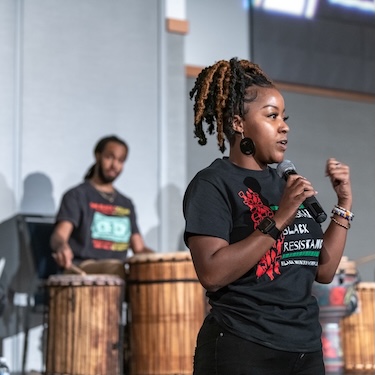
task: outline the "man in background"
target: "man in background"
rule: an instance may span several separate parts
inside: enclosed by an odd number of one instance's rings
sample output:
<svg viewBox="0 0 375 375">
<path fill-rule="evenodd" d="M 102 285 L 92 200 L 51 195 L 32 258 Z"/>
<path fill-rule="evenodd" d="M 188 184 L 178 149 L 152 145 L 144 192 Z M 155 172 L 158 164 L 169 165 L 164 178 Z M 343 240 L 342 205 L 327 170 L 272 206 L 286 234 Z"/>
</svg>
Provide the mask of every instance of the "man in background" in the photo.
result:
<svg viewBox="0 0 375 375">
<path fill-rule="evenodd" d="M 131 200 L 114 188 L 113 183 L 121 173 L 128 154 L 129 148 L 125 142 L 116 136 L 109 136 L 99 140 L 94 150 L 96 162 L 89 170 L 84 178 L 84 182 L 69 190 L 64 194 L 60 208 L 56 217 L 56 224 L 50 241 L 56 263 L 69 272 L 77 272 L 115 274 L 125 278 L 124 262 L 129 248 L 135 253 L 148 253 L 153 251 L 146 247 L 137 225 L 137 220 L 134 206 Z"/>
</svg>

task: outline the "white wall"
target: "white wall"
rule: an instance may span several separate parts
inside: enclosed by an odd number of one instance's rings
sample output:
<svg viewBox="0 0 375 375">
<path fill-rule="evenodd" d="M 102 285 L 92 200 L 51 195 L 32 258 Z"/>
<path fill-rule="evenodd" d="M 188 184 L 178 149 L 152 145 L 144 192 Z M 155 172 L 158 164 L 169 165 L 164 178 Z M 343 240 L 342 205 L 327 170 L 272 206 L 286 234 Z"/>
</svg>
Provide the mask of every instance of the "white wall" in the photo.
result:
<svg viewBox="0 0 375 375">
<path fill-rule="evenodd" d="M 5 113 L 0 116 L 3 147 L 3 160 L 9 160 L 0 168 L 0 183 L 4 185 L 3 192 L 9 184 L 16 202 L 11 206 L 12 199 L 7 199 L 0 214 L 0 220 L 18 212 L 45 214 L 55 214 L 64 190 L 81 181 L 86 170 L 93 162 L 93 149 L 96 142 L 102 136 L 114 133 L 126 140 L 130 146 L 130 154 L 123 173 L 116 183 L 118 188 L 133 199 L 136 204 L 141 230 L 146 231 L 157 223 L 156 203 L 158 184 L 158 136 L 159 116 L 158 99 L 159 93 L 158 62 L 160 38 L 158 32 L 161 22 L 157 2 L 142 8 L 137 1 L 68 0 L 0 1 L 1 30 L 0 37 L 6 48 L 1 49 L 0 73 L 3 78 L 0 97 Z M 143 18 L 149 21 L 140 22 Z M 156 243 L 149 246 L 157 247 Z"/>
<path fill-rule="evenodd" d="M 189 31 L 185 41 L 185 61 L 187 65 L 193 65 L 202 66 L 211 65 L 221 59 L 229 59 L 232 57 L 249 58 L 249 41 L 248 14 L 244 6 L 244 0 L 188 0 L 186 3 L 186 12 L 189 23 Z"/>
<path fill-rule="evenodd" d="M 17 66 L 17 57 L 15 53 L 15 44 L 17 44 L 17 2 L 11 0 L 3 1 L 0 1 L 0 51 L 0 101 L 1 105 L 0 118 L 0 127 L 1 131 L 0 144 L 0 157 L 2 161 L 0 168 L 0 221 L 5 218 L 11 216 L 16 210 L 15 192 L 18 164 L 18 156 L 15 152 L 17 145 L 17 131 L 15 102 L 17 93 L 17 78 L 16 74 Z"/>
<path fill-rule="evenodd" d="M 165 0 L 165 17 L 168 18 L 182 20 L 186 20 L 186 4 L 185 0 Z"/>
</svg>

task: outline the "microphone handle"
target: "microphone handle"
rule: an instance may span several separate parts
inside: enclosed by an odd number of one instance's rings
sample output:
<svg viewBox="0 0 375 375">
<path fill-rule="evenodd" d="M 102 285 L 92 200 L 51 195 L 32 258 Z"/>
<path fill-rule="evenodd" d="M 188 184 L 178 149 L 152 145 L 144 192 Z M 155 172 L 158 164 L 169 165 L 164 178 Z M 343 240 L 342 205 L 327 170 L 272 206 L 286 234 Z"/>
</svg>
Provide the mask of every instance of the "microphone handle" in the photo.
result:
<svg viewBox="0 0 375 375">
<path fill-rule="evenodd" d="M 306 208 L 315 220 L 318 223 L 322 223 L 327 219 L 327 215 L 317 200 L 315 196 L 314 196 L 307 198 L 303 203 Z M 294 170 L 287 170 L 289 171 L 285 171 L 284 176 L 286 180 L 290 176 L 288 175 L 296 174 L 298 173 Z"/>
<path fill-rule="evenodd" d="M 327 215 L 315 197 L 316 196 L 312 196 L 312 197 L 307 198 L 303 203 L 306 208 L 310 213 L 313 217 L 317 223 L 322 223 L 327 219 Z"/>
</svg>

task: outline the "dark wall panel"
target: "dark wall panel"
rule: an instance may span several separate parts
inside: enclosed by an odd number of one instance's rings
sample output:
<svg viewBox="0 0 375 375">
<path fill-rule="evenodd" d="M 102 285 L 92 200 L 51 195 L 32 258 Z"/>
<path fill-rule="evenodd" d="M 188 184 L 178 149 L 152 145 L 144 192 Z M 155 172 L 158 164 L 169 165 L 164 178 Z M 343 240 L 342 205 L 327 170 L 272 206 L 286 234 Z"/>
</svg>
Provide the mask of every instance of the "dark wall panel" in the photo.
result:
<svg viewBox="0 0 375 375">
<path fill-rule="evenodd" d="M 253 60 L 259 64 L 268 74 L 274 80 L 292 83 L 371 94 L 375 94 L 375 26 L 371 26 L 370 22 L 346 22 L 342 20 L 333 20 L 327 17 L 317 18 L 313 20 L 265 12 L 258 9 L 251 11 L 250 24 L 250 31 Z"/>
</svg>

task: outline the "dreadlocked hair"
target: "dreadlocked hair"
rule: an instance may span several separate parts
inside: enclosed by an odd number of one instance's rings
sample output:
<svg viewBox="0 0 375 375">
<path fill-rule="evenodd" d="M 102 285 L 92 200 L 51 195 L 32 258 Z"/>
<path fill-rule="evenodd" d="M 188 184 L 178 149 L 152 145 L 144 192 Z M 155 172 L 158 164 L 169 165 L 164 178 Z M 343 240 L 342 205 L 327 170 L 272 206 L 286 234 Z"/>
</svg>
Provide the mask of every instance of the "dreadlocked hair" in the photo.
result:
<svg viewBox="0 0 375 375">
<path fill-rule="evenodd" d="M 250 86 L 267 87 L 274 87 L 273 83 L 265 74 L 258 65 L 246 60 L 239 60 L 235 57 L 230 60 L 220 60 L 213 65 L 207 67 L 200 72 L 190 93 L 191 101 L 195 95 L 194 112 L 194 121 L 195 129 L 194 133 L 197 138 L 200 145 L 205 145 L 207 142 L 207 138 L 203 128 L 203 121 L 208 125 L 207 131 L 211 135 L 217 132 L 217 139 L 219 148 L 222 153 L 226 150 L 225 143 L 225 136 L 230 143 L 235 135 L 232 126 L 233 119 L 235 115 L 244 116 L 244 103 L 253 101 L 256 97 L 256 92 L 251 96 L 246 91 Z"/>
</svg>

